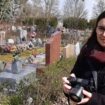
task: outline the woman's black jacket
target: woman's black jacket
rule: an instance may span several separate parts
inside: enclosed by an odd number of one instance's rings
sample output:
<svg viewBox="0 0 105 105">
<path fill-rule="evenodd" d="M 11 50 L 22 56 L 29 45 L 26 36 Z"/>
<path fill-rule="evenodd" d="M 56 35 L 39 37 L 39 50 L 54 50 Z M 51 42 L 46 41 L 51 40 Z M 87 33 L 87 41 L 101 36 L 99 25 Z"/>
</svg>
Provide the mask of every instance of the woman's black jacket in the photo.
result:
<svg viewBox="0 0 105 105">
<path fill-rule="evenodd" d="M 105 105 L 105 63 L 100 62 L 95 59 L 90 57 L 86 55 L 86 52 L 81 52 L 77 59 L 77 60 L 71 72 L 72 73 L 74 73 L 75 74 L 77 78 L 82 78 L 90 80 L 93 79 L 92 73 L 92 69 L 93 70 L 97 71 L 97 82 L 98 88 L 97 86 L 97 91 L 93 91 L 92 93 L 92 97 L 87 104 L 83 104 L 86 105 Z M 90 62 L 92 66 L 91 68 L 90 65 L 87 63 Z"/>
</svg>

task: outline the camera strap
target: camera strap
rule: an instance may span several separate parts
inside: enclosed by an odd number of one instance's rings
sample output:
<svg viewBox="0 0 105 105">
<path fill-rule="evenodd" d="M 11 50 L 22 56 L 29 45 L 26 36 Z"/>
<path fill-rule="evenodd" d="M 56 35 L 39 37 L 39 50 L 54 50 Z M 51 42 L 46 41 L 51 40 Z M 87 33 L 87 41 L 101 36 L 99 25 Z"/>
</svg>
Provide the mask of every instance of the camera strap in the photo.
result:
<svg viewBox="0 0 105 105">
<path fill-rule="evenodd" d="M 70 97 L 67 97 L 68 103 L 68 105 L 70 105 Z"/>
<path fill-rule="evenodd" d="M 89 66 L 91 70 L 94 82 L 95 86 L 95 90 L 97 91 L 97 86 L 98 88 L 97 83 L 97 72 L 94 68 L 91 62 L 89 61 L 91 60 L 87 60 Z"/>
<path fill-rule="evenodd" d="M 69 94 L 68 94 L 63 91 L 65 96 L 67 97 L 68 105 L 70 105 L 70 99 Z"/>
</svg>

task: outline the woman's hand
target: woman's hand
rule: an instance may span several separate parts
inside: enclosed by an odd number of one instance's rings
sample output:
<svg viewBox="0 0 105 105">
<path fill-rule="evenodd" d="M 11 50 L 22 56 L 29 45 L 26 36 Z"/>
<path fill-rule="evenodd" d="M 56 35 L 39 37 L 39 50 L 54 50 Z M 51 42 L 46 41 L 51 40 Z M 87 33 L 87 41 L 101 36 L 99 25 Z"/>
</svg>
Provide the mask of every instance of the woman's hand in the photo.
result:
<svg viewBox="0 0 105 105">
<path fill-rule="evenodd" d="M 93 94 L 85 90 L 83 90 L 83 93 L 85 97 L 79 102 L 76 104 L 80 105 L 81 103 L 81 105 L 86 103 L 91 99 L 92 95 Z M 63 87 L 64 93 L 69 94 L 70 91 L 72 87 L 69 85 L 67 84 L 70 84 L 67 78 L 68 77 L 63 77 L 62 79 L 63 83 Z M 75 74 L 72 74 L 69 76 L 76 77 Z"/>
<path fill-rule="evenodd" d="M 81 105 L 86 103 L 91 99 L 92 95 L 93 94 L 85 90 L 83 90 L 83 93 L 85 97 L 78 103 L 76 104 L 80 105 L 81 103 Z"/>
<path fill-rule="evenodd" d="M 64 93 L 69 94 L 69 92 L 71 88 L 71 86 L 67 84 L 69 84 L 69 80 L 68 82 L 67 77 L 63 77 L 62 79 L 63 81 L 63 89 Z"/>
<path fill-rule="evenodd" d="M 69 94 L 71 87 L 71 86 L 67 84 L 70 84 L 68 80 L 67 81 L 67 77 L 63 77 L 62 79 L 63 83 L 63 87 L 64 93 Z M 71 74 L 70 76 L 75 77 L 75 74 Z"/>
</svg>

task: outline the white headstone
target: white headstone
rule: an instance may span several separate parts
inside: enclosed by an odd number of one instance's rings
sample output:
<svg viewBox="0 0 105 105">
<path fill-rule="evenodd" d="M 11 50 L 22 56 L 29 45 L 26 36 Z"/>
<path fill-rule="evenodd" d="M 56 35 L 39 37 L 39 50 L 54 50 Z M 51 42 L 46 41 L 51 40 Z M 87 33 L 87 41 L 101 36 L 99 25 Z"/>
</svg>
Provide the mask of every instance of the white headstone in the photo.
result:
<svg viewBox="0 0 105 105">
<path fill-rule="evenodd" d="M 63 57 L 65 58 L 69 58 L 73 56 L 75 56 L 75 46 L 72 44 L 68 44 L 68 45 L 64 47 L 63 52 Z"/>
<path fill-rule="evenodd" d="M 14 44 L 14 40 L 12 39 L 8 39 L 8 44 Z"/>
<path fill-rule="evenodd" d="M 16 27 L 14 26 L 12 26 L 11 30 L 12 28 L 12 31 L 16 32 Z"/>
<path fill-rule="evenodd" d="M 6 41 L 5 40 L 5 31 L 0 31 L 0 45 L 4 45 Z"/>
<path fill-rule="evenodd" d="M 80 43 L 78 41 L 75 45 L 75 52 L 76 56 L 78 56 L 80 52 Z"/>
</svg>

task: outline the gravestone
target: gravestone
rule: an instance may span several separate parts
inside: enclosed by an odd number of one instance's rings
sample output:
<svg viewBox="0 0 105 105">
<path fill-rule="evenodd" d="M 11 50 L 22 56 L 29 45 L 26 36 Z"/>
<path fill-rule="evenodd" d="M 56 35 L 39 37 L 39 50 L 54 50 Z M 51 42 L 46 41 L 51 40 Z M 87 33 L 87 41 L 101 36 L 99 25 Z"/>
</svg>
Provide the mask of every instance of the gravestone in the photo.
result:
<svg viewBox="0 0 105 105">
<path fill-rule="evenodd" d="M 60 53 L 61 39 L 61 34 L 63 33 L 56 31 L 58 32 L 53 33 L 50 38 L 46 43 L 45 48 L 45 55 L 46 53 L 45 58 L 46 62 L 45 60 L 46 64 L 47 65 L 51 64 L 59 60 L 60 58 Z"/>
<path fill-rule="evenodd" d="M 63 49 L 62 53 L 64 58 L 69 58 L 73 56 L 78 56 L 80 52 L 80 43 L 78 42 L 75 44 L 69 44 L 63 48 Z"/>
<path fill-rule="evenodd" d="M 23 82 L 24 85 L 29 85 L 29 84 L 34 82 L 36 79 L 36 69 L 35 65 L 31 64 L 32 65 L 28 64 L 22 65 L 22 60 L 20 60 L 20 59 L 17 55 L 19 54 L 16 54 L 14 59 L 12 63 L 7 64 L 4 71 L 0 73 L 0 85 L 4 84 L 8 84 L 9 88 L 15 90 L 16 90 L 21 82 Z"/>
<path fill-rule="evenodd" d="M 33 83 L 36 79 L 36 69 L 34 65 L 26 65 L 24 66 L 23 66 L 19 73 L 14 73 L 11 71 L 11 67 L 5 67 L 7 68 L 2 72 L 0 74 L 0 85 L 8 84 L 9 88 L 15 90 L 13 89 L 17 89 L 20 83 L 23 82 L 25 86 L 26 84 L 26 86 L 29 85 L 31 83 Z M 11 64 L 9 65 L 11 66 Z M 6 88 L 8 88 L 7 86 Z"/>
<path fill-rule="evenodd" d="M 5 31 L 0 31 L 0 45 L 4 45 L 6 41 L 5 38 Z"/>
<path fill-rule="evenodd" d="M 78 41 L 75 45 L 75 55 L 78 56 L 80 52 L 80 43 Z"/>
<path fill-rule="evenodd" d="M 24 29 L 20 26 L 18 26 L 17 29 L 17 39 L 19 40 L 19 38 L 21 43 L 25 41 L 27 41 L 27 30 Z M 18 42 L 19 42 L 20 41 L 18 41 Z"/>
<path fill-rule="evenodd" d="M 68 44 L 68 45 L 64 47 L 62 52 L 63 54 L 64 59 L 65 58 L 69 58 L 73 56 L 75 56 L 75 45 L 71 44 Z"/>
</svg>

